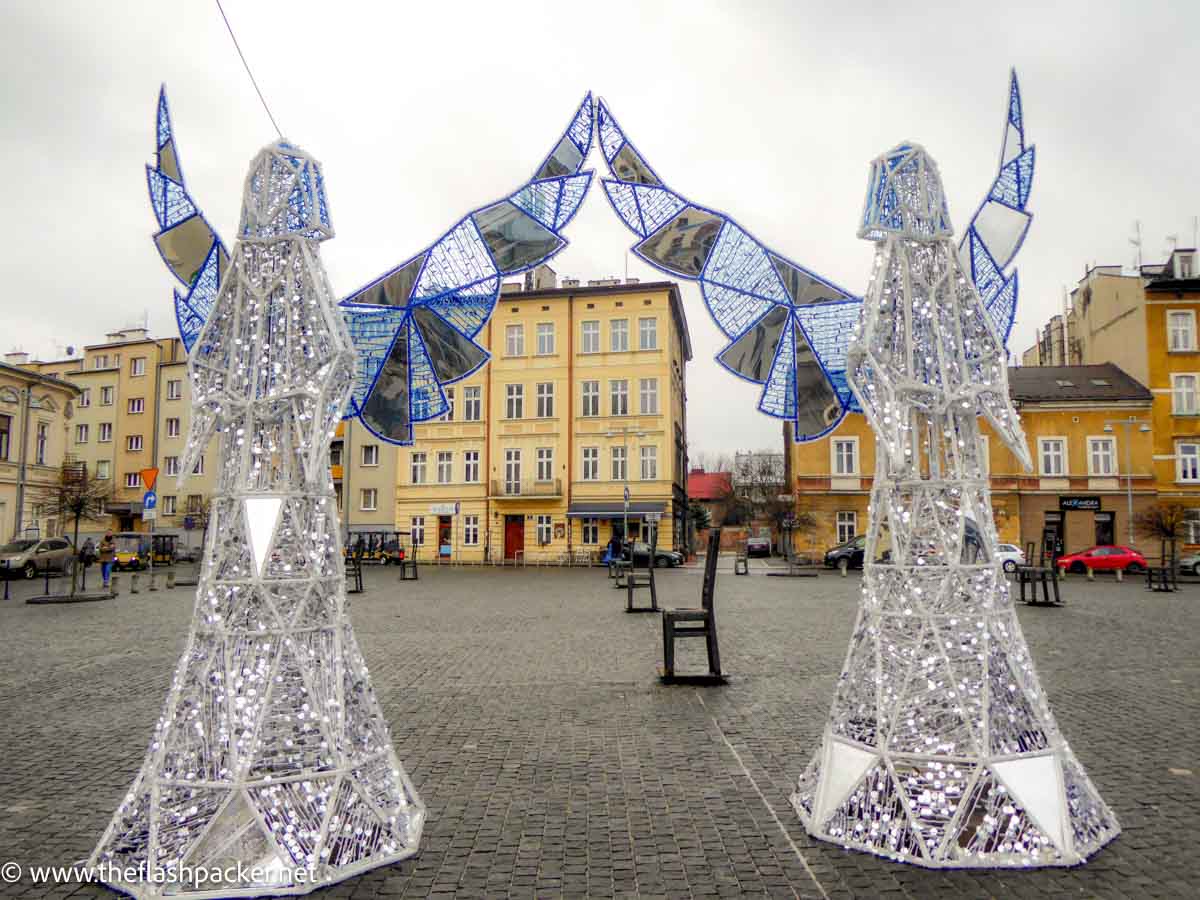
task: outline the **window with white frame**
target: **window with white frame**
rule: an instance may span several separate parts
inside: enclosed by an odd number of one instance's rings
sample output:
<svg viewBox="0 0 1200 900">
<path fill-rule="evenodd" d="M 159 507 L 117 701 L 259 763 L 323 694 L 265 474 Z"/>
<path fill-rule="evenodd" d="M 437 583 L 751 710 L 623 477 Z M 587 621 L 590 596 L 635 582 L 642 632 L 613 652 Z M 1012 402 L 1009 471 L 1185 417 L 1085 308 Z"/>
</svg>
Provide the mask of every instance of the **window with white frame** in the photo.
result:
<svg viewBox="0 0 1200 900">
<path fill-rule="evenodd" d="M 628 351 L 629 347 L 629 323 L 628 319 L 615 319 L 610 322 L 610 350 L 613 352 L 621 352 Z"/>
<path fill-rule="evenodd" d="M 595 380 L 586 380 L 582 382 L 582 393 L 581 416 L 592 417 L 600 415 L 600 400 L 599 381 Z"/>
<path fill-rule="evenodd" d="M 378 466 L 379 462 L 379 446 L 376 444 L 364 444 L 361 448 L 362 465 L 369 467 Z"/>
<path fill-rule="evenodd" d="M 599 447 L 582 447 L 582 467 L 581 478 L 585 481 L 595 481 L 599 480 Z"/>
<path fill-rule="evenodd" d="M 600 353 L 600 322 L 597 320 L 586 320 L 581 323 L 581 348 L 580 352 L 586 354 Z"/>
<path fill-rule="evenodd" d="M 550 418 L 554 416 L 554 382 L 541 382 L 536 384 L 535 388 L 536 392 L 536 414 L 538 418 Z"/>
<path fill-rule="evenodd" d="M 97 479 L 106 480 L 111 477 L 111 464 L 109 460 L 97 460 L 96 475 Z"/>
<path fill-rule="evenodd" d="M 539 447 L 536 451 L 536 473 L 537 481 L 542 482 L 548 482 L 552 480 L 553 476 L 553 448 L 547 447 Z"/>
<path fill-rule="evenodd" d="M 129 488 L 137 488 L 140 484 L 140 477 L 139 473 L 135 471 L 136 472 L 125 472 L 124 487 Z"/>
<path fill-rule="evenodd" d="M 615 481 L 624 481 L 626 477 L 626 451 L 624 446 L 613 446 L 611 449 L 611 478 Z"/>
<path fill-rule="evenodd" d="M 205 456 L 202 454 L 197 460 L 193 468 L 192 473 L 194 475 L 203 475 L 205 468 Z"/>
<path fill-rule="evenodd" d="M 452 482 L 453 455 L 452 451 L 438 451 L 436 459 L 437 469 L 437 482 L 440 484 L 448 484 Z"/>
<path fill-rule="evenodd" d="M 552 537 L 552 517 L 548 514 L 538 514 L 536 520 L 536 537 L 538 545 L 547 545 L 551 543 Z"/>
<path fill-rule="evenodd" d="M 410 462 L 410 482 L 415 485 L 426 483 L 426 471 L 427 457 L 426 452 L 412 452 Z"/>
<path fill-rule="evenodd" d="M 479 483 L 479 457 L 480 455 L 478 450 L 468 450 L 464 452 L 464 481 L 467 483 Z"/>
<path fill-rule="evenodd" d="M 657 317 L 643 317 L 639 319 L 639 350 L 652 350 L 657 349 Z"/>
<path fill-rule="evenodd" d="M 553 355 L 555 352 L 555 328 L 554 323 L 537 323 L 536 327 L 537 355 Z"/>
<path fill-rule="evenodd" d="M 145 375 L 146 361 L 146 357 L 135 357 L 130 360 L 131 366 L 130 375 L 136 377 Z"/>
<path fill-rule="evenodd" d="M 1200 444 L 1189 442 L 1181 442 L 1176 445 L 1177 479 L 1182 482 L 1193 482 L 1200 481 Z"/>
<path fill-rule="evenodd" d="M 144 398 L 137 397 L 139 398 L 129 398 L 128 403 L 128 414 L 140 414 L 144 412 Z"/>
<path fill-rule="evenodd" d="M 89 434 L 89 426 L 86 424 L 79 424 L 76 426 L 75 441 L 78 444 L 84 444 L 88 442 Z"/>
<path fill-rule="evenodd" d="M 505 494 L 517 495 L 521 493 L 521 450 L 517 448 L 506 448 L 505 453 Z"/>
<path fill-rule="evenodd" d="M 412 546 L 417 547 L 424 545 L 425 523 L 424 516 L 417 516 L 410 519 L 410 538 Z"/>
<path fill-rule="evenodd" d="M 166 419 L 166 430 L 168 438 L 179 437 L 181 434 L 181 420 L 177 417 L 170 417 Z"/>
<path fill-rule="evenodd" d="M 523 417 L 523 385 L 519 384 L 506 384 L 506 418 L 511 419 L 519 419 Z"/>
<path fill-rule="evenodd" d="M 378 492 L 376 488 L 363 488 L 360 492 L 360 511 L 373 511 L 377 510 L 377 502 Z"/>
<path fill-rule="evenodd" d="M 454 388 L 444 388 L 444 394 L 447 404 L 445 412 L 437 419 L 441 421 L 449 422 L 454 420 L 455 391 Z"/>
<path fill-rule="evenodd" d="M 1184 512 L 1184 519 L 1183 523 L 1185 543 L 1193 544 L 1200 543 L 1200 508 L 1187 508 Z"/>
<path fill-rule="evenodd" d="M 182 396 L 182 381 L 177 379 L 171 379 L 167 381 L 167 400 L 179 400 Z"/>
<path fill-rule="evenodd" d="M 1195 313 L 1191 310 L 1174 310 L 1168 312 L 1167 317 L 1169 350 L 1174 352 L 1185 351 L 1194 351 L 1196 347 Z"/>
<path fill-rule="evenodd" d="M 640 449 L 640 458 L 641 480 L 657 480 L 658 476 L 657 471 L 657 446 L 642 446 Z"/>
<path fill-rule="evenodd" d="M 1172 395 L 1173 399 L 1172 412 L 1176 415 L 1195 415 L 1197 411 L 1197 376 L 1193 374 L 1174 374 L 1172 378 Z"/>
<path fill-rule="evenodd" d="M 126 448 L 128 452 L 140 452 L 143 448 L 143 439 L 142 435 L 128 435 L 127 437 Z"/>
<path fill-rule="evenodd" d="M 178 456 L 166 456 L 164 459 L 164 471 L 167 476 L 178 476 L 180 469 L 180 460 Z"/>
<path fill-rule="evenodd" d="M 113 386 L 102 386 L 100 390 L 100 405 L 113 405 Z"/>
<path fill-rule="evenodd" d="M 658 415 L 658 378 L 641 378 L 639 383 L 640 415 Z"/>
<path fill-rule="evenodd" d="M 464 546 L 477 546 L 479 543 L 479 515 L 467 515 L 463 517 L 462 541 Z"/>
<path fill-rule="evenodd" d="M 857 513 L 854 511 L 837 511 L 836 518 L 837 542 L 840 544 L 852 540 L 857 534 Z"/>
<path fill-rule="evenodd" d="M 177 508 L 177 497 L 174 495 L 167 495 L 162 498 L 161 503 L 163 515 L 172 516 L 176 514 Z"/>
<path fill-rule="evenodd" d="M 1067 474 L 1066 456 L 1066 440 L 1062 438 L 1040 438 L 1039 445 L 1040 474 L 1044 477 L 1061 477 Z"/>
<path fill-rule="evenodd" d="M 1089 474 L 1098 477 L 1117 475 L 1114 437 L 1090 437 L 1089 442 Z"/>
<path fill-rule="evenodd" d="M 610 415 L 617 416 L 628 416 L 628 381 L 624 379 L 610 381 Z"/>
<path fill-rule="evenodd" d="M 599 542 L 599 520 L 595 518 L 584 518 L 582 521 L 582 543 L 586 545 L 597 545 Z"/>
<path fill-rule="evenodd" d="M 77 406 L 80 408 L 86 408 L 90 406 L 91 391 L 90 387 L 82 390 L 77 400 Z"/>
<path fill-rule="evenodd" d="M 836 476 L 852 476 L 858 474 L 858 442 L 856 438 L 836 438 L 831 441 L 831 446 L 833 457 L 833 471 Z"/>
<path fill-rule="evenodd" d="M 98 441 L 104 443 L 112 441 L 113 430 L 112 429 L 112 423 L 106 423 L 100 423 L 98 427 Z"/>
<path fill-rule="evenodd" d="M 463 387 L 463 421 L 481 421 L 481 387 L 477 386 Z"/>
<path fill-rule="evenodd" d="M 192 494 L 187 496 L 186 501 L 186 512 L 190 514 L 200 513 L 204 507 L 204 499 L 202 495 L 198 494 Z"/>
<path fill-rule="evenodd" d="M 341 466 L 343 463 L 343 445 L 342 441 L 337 441 L 331 445 L 330 452 L 330 464 L 333 466 Z"/>
<path fill-rule="evenodd" d="M 520 356 L 524 355 L 524 330 L 522 324 L 511 324 L 506 326 L 506 356 Z"/>
</svg>

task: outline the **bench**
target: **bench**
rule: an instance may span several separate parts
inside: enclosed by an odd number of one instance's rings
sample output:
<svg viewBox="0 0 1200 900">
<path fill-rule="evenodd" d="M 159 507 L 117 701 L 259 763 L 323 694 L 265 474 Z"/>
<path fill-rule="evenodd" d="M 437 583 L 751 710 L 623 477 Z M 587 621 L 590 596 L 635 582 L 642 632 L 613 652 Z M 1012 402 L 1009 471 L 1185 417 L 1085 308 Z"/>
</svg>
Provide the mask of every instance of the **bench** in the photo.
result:
<svg viewBox="0 0 1200 900">
<path fill-rule="evenodd" d="M 657 530 L 653 530 L 647 560 L 647 566 L 643 574 L 639 574 L 638 568 L 634 561 L 634 544 L 629 544 L 630 559 L 623 569 L 624 579 L 624 586 L 627 592 L 626 613 L 659 612 L 655 575 L 655 559 Z M 634 591 L 641 589 L 648 589 L 650 593 L 650 605 L 646 607 L 635 606 Z"/>
<path fill-rule="evenodd" d="M 1176 546 L 1174 541 L 1163 540 L 1160 549 L 1161 566 L 1148 566 L 1146 570 L 1147 581 L 1146 585 L 1147 589 L 1157 592 L 1173 592 L 1178 590 L 1178 564 Z"/>
<path fill-rule="evenodd" d="M 364 592 L 362 569 L 362 560 L 363 552 L 361 547 L 356 547 L 344 557 L 345 575 L 347 582 L 347 593 L 351 595 Z"/>
<path fill-rule="evenodd" d="M 700 607 L 669 609 L 663 610 L 663 667 L 660 675 L 664 682 L 688 680 L 706 683 L 722 683 L 726 680 L 721 671 L 714 607 L 714 598 L 720 543 L 720 529 L 716 528 L 709 533 Z M 675 675 L 674 666 L 675 640 L 689 637 L 703 637 L 706 641 L 709 675 L 682 679 Z"/>
</svg>

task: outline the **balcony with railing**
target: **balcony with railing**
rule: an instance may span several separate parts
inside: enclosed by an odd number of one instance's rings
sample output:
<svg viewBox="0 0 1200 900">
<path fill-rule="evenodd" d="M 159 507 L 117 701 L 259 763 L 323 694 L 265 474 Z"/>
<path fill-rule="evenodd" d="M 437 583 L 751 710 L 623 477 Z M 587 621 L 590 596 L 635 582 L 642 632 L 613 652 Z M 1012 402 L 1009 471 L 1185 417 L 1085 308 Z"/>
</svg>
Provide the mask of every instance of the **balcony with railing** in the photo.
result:
<svg viewBox="0 0 1200 900">
<path fill-rule="evenodd" d="M 490 499 L 523 498 L 533 498 L 537 499 L 558 498 L 563 495 L 561 478 L 555 478 L 551 480 L 542 481 L 533 479 L 492 479 L 490 485 Z"/>
</svg>

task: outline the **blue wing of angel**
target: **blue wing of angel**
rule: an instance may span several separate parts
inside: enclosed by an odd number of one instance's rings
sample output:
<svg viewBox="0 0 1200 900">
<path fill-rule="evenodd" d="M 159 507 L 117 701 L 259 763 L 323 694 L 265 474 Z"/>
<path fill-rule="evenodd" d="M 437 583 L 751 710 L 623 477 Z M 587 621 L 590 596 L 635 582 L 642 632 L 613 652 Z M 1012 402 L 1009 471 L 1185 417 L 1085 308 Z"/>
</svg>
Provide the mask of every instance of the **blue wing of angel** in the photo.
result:
<svg viewBox="0 0 1200 900">
<path fill-rule="evenodd" d="M 792 421 L 796 440 L 813 440 L 831 431 L 849 411 L 860 411 L 846 380 L 846 351 L 861 310 L 862 299 L 760 242 L 727 214 L 695 203 L 666 186 L 619 125 L 603 100 L 597 104 L 597 134 L 611 177 L 603 179 L 604 190 L 615 212 L 640 239 L 632 249 L 646 262 L 673 275 L 699 281 L 706 307 L 730 343 L 716 356 L 721 365 L 738 376 L 763 386 L 758 407 L 765 414 Z M 999 174 L 965 234 L 960 250 L 975 262 L 968 267 L 996 323 L 998 334 L 1006 337 L 1016 310 L 1016 275 L 1004 277 L 1031 219 L 1024 210 L 1032 177 L 1033 148 L 1025 149 L 1019 97 L 1014 73 L 1011 85 L 1006 133 Z"/>
</svg>

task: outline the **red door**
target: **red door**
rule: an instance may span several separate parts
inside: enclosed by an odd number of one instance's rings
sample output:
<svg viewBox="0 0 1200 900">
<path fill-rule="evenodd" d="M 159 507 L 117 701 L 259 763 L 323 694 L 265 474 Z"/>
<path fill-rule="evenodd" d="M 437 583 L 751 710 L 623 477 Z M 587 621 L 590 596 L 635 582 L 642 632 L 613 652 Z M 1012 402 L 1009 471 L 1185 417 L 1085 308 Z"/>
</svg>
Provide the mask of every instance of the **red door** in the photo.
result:
<svg viewBox="0 0 1200 900">
<path fill-rule="evenodd" d="M 515 516 L 505 516 L 504 549 L 504 559 L 514 559 L 518 551 L 523 553 L 524 539 L 524 517 L 519 515 Z"/>
</svg>

